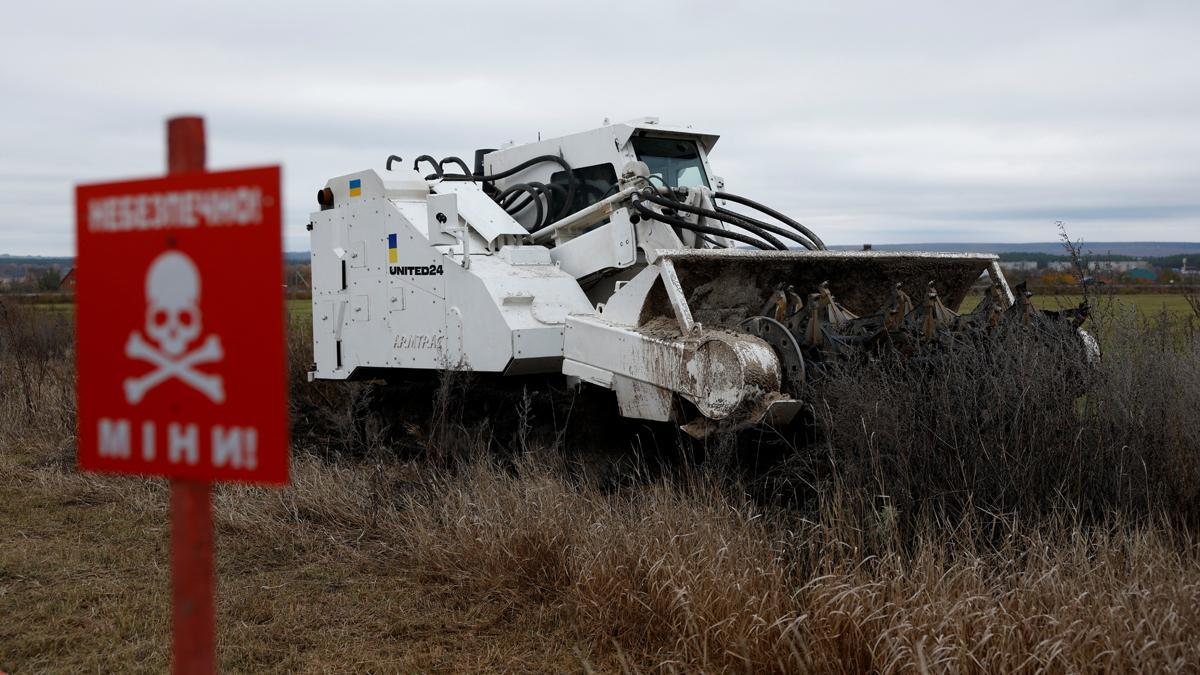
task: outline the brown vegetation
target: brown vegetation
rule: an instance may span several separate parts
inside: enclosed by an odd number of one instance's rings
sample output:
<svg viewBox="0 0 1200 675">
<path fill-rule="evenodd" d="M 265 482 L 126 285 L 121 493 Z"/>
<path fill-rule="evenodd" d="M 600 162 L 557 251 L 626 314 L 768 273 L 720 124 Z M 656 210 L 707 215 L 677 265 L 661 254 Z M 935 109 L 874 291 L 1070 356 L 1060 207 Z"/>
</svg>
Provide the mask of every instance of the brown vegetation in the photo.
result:
<svg viewBox="0 0 1200 675">
<path fill-rule="evenodd" d="M 446 377 L 435 403 L 397 425 L 396 409 L 378 405 L 387 393 L 371 384 L 314 386 L 303 383 L 306 338 L 300 325 L 293 336 L 293 484 L 284 491 L 225 485 L 217 489 L 222 667 L 246 671 L 572 670 L 787 672 L 826 671 L 1190 671 L 1200 664 L 1200 550 L 1193 534 L 1199 524 L 1200 342 L 1162 320 L 1101 316 L 1096 329 L 1105 336 L 1106 358 L 1094 373 L 1078 377 L 1059 346 L 1012 340 L 971 346 L 919 369 L 880 361 L 840 372 L 818 391 L 810 444 L 766 432 L 712 442 L 687 460 L 600 483 L 584 478 L 561 448 L 517 423 L 514 443 L 491 442 L 494 430 L 454 409 L 461 383 Z M 167 656 L 165 485 L 159 481 L 89 476 L 74 471 L 70 319 L 9 309 L 0 320 L 0 642 L 0 671 L 163 669 Z M 754 460 L 780 453 L 788 459 L 756 470 Z"/>
</svg>

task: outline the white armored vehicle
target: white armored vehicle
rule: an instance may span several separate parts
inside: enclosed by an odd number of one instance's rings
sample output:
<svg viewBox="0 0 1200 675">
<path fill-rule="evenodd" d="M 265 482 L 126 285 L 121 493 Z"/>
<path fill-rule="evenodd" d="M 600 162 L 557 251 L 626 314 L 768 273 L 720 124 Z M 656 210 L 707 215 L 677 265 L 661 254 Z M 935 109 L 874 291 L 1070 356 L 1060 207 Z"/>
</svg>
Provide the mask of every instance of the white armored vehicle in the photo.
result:
<svg viewBox="0 0 1200 675">
<path fill-rule="evenodd" d="M 800 409 L 804 390 L 830 361 L 887 347 L 917 352 L 1007 323 L 1028 324 L 1055 320 L 1033 310 L 1025 293 L 1014 299 L 992 255 L 829 251 L 817 235 L 791 218 L 747 198 L 726 192 L 708 163 L 717 136 L 647 118 L 533 143 L 476 152 L 473 170 L 462 159 L 421 156 L 409 167 L 393 155 L 382 172 L 370 169 L 330 179 L 318 195 L 320 210 L 311 215 L 314 367 L 309 379 L 378 378 L 403 370 L 459 370 L 506 375 L 560 373 L 583 384 L 614 390 L 622 416 L 680 423 L 693 436 L 762 422 L 785 423 Z M 986 272 L 992 285 L 971 315 L 955 313 L 970 287 Z"/>
</svg>

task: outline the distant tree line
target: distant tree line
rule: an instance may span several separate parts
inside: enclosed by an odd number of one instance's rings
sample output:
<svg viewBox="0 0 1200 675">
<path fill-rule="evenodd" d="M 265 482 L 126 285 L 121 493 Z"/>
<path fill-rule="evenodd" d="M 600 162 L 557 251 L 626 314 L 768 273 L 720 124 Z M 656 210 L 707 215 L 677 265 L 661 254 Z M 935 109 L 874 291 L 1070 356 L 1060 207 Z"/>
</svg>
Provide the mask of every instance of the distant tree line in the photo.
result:
<svg viewBox="0 0 1200 675">
<path fill-rule="evenodd" d="M 1189 265 L 1193 267 L 1200 267 L 1200 255 L 1179 254 L 1170 256 L 1154 257 L 1142 257 L 1113 254 L 1101 254 L 1088 252 L 1084 254 L 1088 261 L 1128 261 L 1145 260 L 1154 267 L 1172 269 L 1181 267 L 1184 259 L 1189 259 Z M 1070 256 L 1037 252 L 1002 252 L 997 254 L 1001 262 L 1019 262 L 1036 261 L 1040 267 L 1045 267 L 1047 263 L 1056 262 L 1067 262 L 1071 260 Z"/>
<path fill-rule="evenodd" d="M 7 293 L 26 293 L 53 292 L 59 290 L 60 281 L 68 268 L 63 268 L 56 265 L 47 265 L 45 266 L 24 266 L 20 274 L 14 274 L 12 270 L 4 270 L 4 274 L 0 274 L 0 292 Z"/>
</svg>

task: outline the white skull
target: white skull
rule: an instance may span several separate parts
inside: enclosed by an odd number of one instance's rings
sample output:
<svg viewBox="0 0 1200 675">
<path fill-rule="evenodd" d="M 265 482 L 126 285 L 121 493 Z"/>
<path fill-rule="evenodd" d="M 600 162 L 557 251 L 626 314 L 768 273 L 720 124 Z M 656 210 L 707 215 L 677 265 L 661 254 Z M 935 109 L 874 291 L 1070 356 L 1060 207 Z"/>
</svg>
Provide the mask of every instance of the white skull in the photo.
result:
<svg viewBox="0 0 1200 675">
<path fill-rule="evenodd" d="M 183 354 L 188 344 L 201 333 L 201 316 L 198 304 L 200 288 L 200 278 L 194 262 L 186 255 L 172 250 L 158 256 L 151 265 L 146 276 L 147 315 L 145 328 L 148 335 L 155 340 L 166 354 L 177 357 Z"/>
</svg>

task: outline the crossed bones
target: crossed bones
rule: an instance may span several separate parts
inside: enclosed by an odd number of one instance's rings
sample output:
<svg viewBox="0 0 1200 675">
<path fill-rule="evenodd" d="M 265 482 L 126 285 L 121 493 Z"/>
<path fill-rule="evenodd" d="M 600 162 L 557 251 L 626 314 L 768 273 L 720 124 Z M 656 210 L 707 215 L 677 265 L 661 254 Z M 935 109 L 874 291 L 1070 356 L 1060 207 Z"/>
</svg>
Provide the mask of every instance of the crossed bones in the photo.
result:
<svg viewBox="0 0 1200 675">
<path fill-rule="evenodd" d="M 215 403 L 223 403 L 225 396 L 221 376 L 196 371 L 194 366 L 222 360 L 224 354 L 218 335 L 210 335 L 201 346 L 176 360 L 172 359 L 146 341 L 136 330 L 130 336 L 126 344 L 125 353 L 127 357 L 152 363 L 156 369 L 140 377 L 124 379 L 124 387 L 127 399 L 132 404 L 139 403 L 149 390 L 173 377 L 204 394 Z"/>
</svg>

